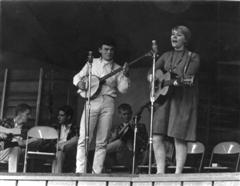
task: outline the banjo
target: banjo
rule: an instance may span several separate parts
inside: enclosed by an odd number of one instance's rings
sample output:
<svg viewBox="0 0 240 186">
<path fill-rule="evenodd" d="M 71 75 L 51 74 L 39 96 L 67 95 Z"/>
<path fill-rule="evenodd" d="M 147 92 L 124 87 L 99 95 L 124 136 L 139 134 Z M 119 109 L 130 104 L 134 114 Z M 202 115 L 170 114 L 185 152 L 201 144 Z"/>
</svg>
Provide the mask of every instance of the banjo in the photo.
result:
<svg viewBox="0 0 240 186">
<path fill-rule="evenodd" d="M 87 90 L 82 90 L 80 89 L 76 92 L 79 93 L 82 98 L 87 99 L 90 91 L 90 99 L 93 99 L 97 97 L 101 90 L 102 85 L 106 82 L 104 81 L 114 75 L 123 70 L 123 67 L 119 67 L 108 74 L 102 77 L 101 78 L 95 75 L 92 75 L 91 78 L 91 83 L 90 88 L 87 88 Z M 148 52 L 147 54 L 144 55 L 134 60 L 127 65 L 130 66 L 137 62 L 141 59 L 147 56 L 149 56 Z M 90 86 L 88 84 L 89 80 L 89 76 L 87 75 L 80 80 L 83 81 L 86 85 Z"/>
</svg>

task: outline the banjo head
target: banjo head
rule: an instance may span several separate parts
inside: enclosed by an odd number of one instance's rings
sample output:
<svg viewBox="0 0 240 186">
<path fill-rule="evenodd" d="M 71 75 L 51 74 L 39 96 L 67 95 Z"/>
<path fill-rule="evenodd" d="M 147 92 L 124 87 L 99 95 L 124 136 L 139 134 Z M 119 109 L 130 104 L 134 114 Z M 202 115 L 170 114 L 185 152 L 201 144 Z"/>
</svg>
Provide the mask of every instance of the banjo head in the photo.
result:
<svg viewBox="0 0 240 186">
<path fill-rule="evenodd" d="M 90 88 L 90 90 L 88 85 L 89 83 L 89 78 L 88 76 L 84 76 L 82 79 L 82 81 L 86 83 L 87 87 L 87 90 L 79 90 L 78 93 L 79 93 L 81 97 L 86 98 L 88 98 L 89 93 L 91 98 L 94 97 L 94 96 L 97 92 L 99 88 L 100 84 L 100 81 L 98 77 L 94 75 L 92 75 L 91 77 L 90 84 L 91 82 Z"/>
</svg>

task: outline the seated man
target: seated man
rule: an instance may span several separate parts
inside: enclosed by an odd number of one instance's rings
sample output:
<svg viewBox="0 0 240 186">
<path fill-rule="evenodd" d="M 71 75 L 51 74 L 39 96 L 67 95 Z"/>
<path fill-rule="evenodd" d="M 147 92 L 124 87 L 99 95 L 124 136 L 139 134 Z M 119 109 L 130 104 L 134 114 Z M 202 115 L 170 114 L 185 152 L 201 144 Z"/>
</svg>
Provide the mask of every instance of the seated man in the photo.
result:
<svg viewBox="0 0 240 186">
<path fill-rule="evenodd" d="M 16 107 L 15 112 L 15 117 L 11 119 L 4 119 L 0 121 L 0 162 L 8 162 L 8 172 L 17 172 L 18 163 L 20 154 L 21 154 L 21 150 L 20 146 L 25 146 L 25 142 L 22 138 L 26 138 L 27 130 L 23 129 L 24 124 L 26 124 L 31 115 L 30 116 L 31 111 L 31 107 L 29 105 L 25 104 L 20 104 Z"/>
<path fill-rule="evenodd" d="M 132 110 L 130 105 L 128 104 L 121 104 L 118 108 L 118 113 L 122 122 L 120 125 L 115 128 L 111 135 L 109 143 L 107 146 L 107 150 L 108 156 L 114 156 L 118 154 L 118 155 L 123 156 L 125 160 L 126 159 L 124 153 L 125 152 L 127 152 L 122 149 L 126 149 L 131 152 L 133 151 L 134 133 L 134 123 L 132 119 Z M 141 152 L 145 151 L 146 147 L 147 147 L 148 137 L 147 131 L 145 125 L 142 123 L 137 123 L 138 131 L 137 129 L 136 148 L 136 161 L 138 164 L 140 160 L 141 162 Z M 108 162 L 112 160 L 113 159 L 106 158 L 106 168 L 110 168 L 112 163 L 116 164 L 119 162 Z M 126 162 L 124 162 L 128 165 L 132 163 L 131 158 Z M 115 161 L 117 161 L 116 158 Z"/>
<path fill-rule="evenodd" d="M 61 173 L 63 168 L 63 163 L 66 158 L 66 156 L 71 155 L 69 159 L 69 160 L 76 157 L 76 150 L 78 138 L 78 131 L 76 126 L 72 124 L 73 110 L 70 106 L 66 105 L 61 107 L 58 110 L 58 122 L 57 126 L 55 126 L 59 132 L 59 139 L 57 157 L 55 161 L 53 163 L 53 168 L 52 172 L 55 173 Z M 75 160 L 74 162 L 73 166 L 75 164 Z"/>
</svg>

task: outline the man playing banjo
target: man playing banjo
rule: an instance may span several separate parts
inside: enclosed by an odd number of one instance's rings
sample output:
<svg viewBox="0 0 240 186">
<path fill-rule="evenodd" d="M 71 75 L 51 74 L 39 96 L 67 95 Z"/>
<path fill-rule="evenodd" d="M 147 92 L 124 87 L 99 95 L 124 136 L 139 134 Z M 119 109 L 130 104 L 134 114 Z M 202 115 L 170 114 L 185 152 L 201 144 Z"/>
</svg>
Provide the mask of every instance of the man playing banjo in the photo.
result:
<svg viewBox="0 0 240 186">
<path fill-rule="evenodd" d="M 76 173 L 84 173 L 86 169 L 85 142 L 85 123 L 88 122 L 89 124 L 89 141 L 93 140 L 93 135 L 96 134 L 96 144 L 94 157 L 93 162 L 92 173 L 98 174 L 102 172 L 104 162 L 106 154 L 106 148 L 108 140 L 109 133 L 111 129 L 112 123 L 112 118 L 114 113 L 115 103 L 115 99 L 117 96 L 117 90 L 121 93 L 126 93 L 129 87 L 130 83 L 128 76 L 128 66 L 126 62 L 122 69 L 119 65 L 115 63 L 113 59 L 114 53 L 114 42 L 110 40 L 105 40 L 100 43 L 99 50 L 101 57 L 92 59 L 91 72 L 93 85 L 91 82 L 91 88 L 94 94 L 94 98 L 91 99 L 90 104 L 91 105 L 90 112 L 89 112 L 87 103 L 82 114 L 80 125 L 80 136 L 78 142 L 77 148 L 76 165 Z M 73 84 L 79 88 L 80 95 L 87 95 L 86 92 L 88 92 L 88 83 L 89 65 L 90 64 L 86 63 L 82 70 L 74 76 L 73 80 Z M 88 113 L 90 113 L 90 117 L 88 117 Z M 90 118 L 90 122 L 86 121 Z M 115 71 L 119 69 L 122 71 Z M 93 84 L 97 81 L 96 85 Z M 93 132 L 96 130 L 96 133 Z"/>
</svg>

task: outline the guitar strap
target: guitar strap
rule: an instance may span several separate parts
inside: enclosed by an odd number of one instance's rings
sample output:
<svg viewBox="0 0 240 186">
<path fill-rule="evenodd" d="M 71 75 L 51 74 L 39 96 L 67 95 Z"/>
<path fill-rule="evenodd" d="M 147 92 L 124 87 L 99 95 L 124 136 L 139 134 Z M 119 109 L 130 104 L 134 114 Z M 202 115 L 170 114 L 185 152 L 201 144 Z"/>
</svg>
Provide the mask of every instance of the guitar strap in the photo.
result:
<svg viewBox="0 0 240 186">
<path fill-rule="evenodd" d="M 184 68 L 183 77 L 185 77 L 187 71 L 191 60 L 192 54 L 192 52 L 190 51 L 188 51 L 188 55 L 189 57 L 186 63 Z"/>
</svg>

